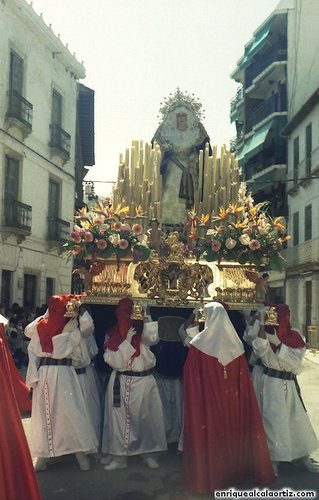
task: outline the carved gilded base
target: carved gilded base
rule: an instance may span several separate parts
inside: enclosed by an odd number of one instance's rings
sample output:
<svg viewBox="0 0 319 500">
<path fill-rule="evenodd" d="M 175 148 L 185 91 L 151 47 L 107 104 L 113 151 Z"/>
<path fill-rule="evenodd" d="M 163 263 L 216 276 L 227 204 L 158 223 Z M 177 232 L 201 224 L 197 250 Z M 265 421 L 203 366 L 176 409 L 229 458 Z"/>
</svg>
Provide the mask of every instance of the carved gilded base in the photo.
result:
<svg viewBox="0 0 319 500">
<path fill-rule="evenodd" d="M 255 266 L 249 265 L 242 265 L 236 262 L 223 262 L 216 265 L 218 272 L 215 277 L 214 290 L 213 298 L 219 301 L 225 302 L 228 304 L 232 304 L 241 305 L 241 309 L 244 305 L 257 303 L 255 283 L 248 279 L 245 272 L 256 272 Z"/>
</svg>

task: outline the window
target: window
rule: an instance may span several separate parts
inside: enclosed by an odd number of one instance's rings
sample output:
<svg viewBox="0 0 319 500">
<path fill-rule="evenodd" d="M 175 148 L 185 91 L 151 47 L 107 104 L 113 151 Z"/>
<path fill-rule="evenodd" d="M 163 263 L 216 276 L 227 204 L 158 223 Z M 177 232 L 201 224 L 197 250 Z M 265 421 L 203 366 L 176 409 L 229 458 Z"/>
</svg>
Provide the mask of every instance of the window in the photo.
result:
<svg viewBox="0 0 319 500">
<path fill-rule="evenodd" d="M 304 237 L 305 241 L 311 240 L 312 238 L 312 205 L 310 204 L 305 207 L 305 224 L 304 229 L 305 227 Z"/>
<path fill-rule="evenodd" d="M 32 129 L 32 122 L 33 106 L 23 96 L 24 68 L 24 62 L 22 58 L 11 50 L 10 57 L 9 91 L 9 101 L 7 113 L 7 117 L 16 119 L 22 127 L 23 132 L 29 133 Z"/>
<path fill-rule="evenodd" d="M 35 305 L 36 291 L 36 277 L 35 275 L 25 274 L 24 277 L 24 304 L 30 303 L 33 307 Z"/>
<path fill-rule="evenodd" d="M 65 160 L 68 160 L 70 156 L 70 141 L 71 137 L 62 127 L 62 113 L 63 99 L 61 94 L 55 90 L 53 90 L 52 99 L 52 113 L 51 134 L 51 138 L 50 147 L 55 149 Z"/>
<path fill-rule="evenodd" d="M 305 153 L 306 167 L 305 174 L 307 178 L 311 175 L 312 153 L 312 124 L 309 124 L 306 128 L 306 135 L 305 139 L 306 149 Z"/>
<path fill-rule="evenodd" d="M 304 333 L 307 338 L 308 329 L 308 325 L 309 327 L 311 325 L 312 313 L 312 282 L 310 281 L 306 281 L 305 286 L 305 331 Z M 308 337 L 307 340 L 309 341 Z"/>
<path fill-rule="evenodd" d="M 54 282 L 53 278 L 46 278 L 46 304 L 48 304 L 49 300 L 49 299 L 54 293 Z"/>
<path fill-rule="evenodd" d="M 11 293 L 12 275 L 12 271 L 4 270 L 2 270 L 1 279 L 1 302 L 5 304 L 7 308 L 11 307 L 12 302 L 11 301 Z"/>
<path fill-rule="evenodd" d="M 6 164 L 5 177 L 5 204 L 6 208 L 5 211 L 5 226 L 15 226 L 17 219 L 17 203 L 19 195 L 19 181 L 20 165 L 18 160 L 7 155 L 5 159 Z"/>
<path fill-rule="evenodd" d="M 293 245 L 295 246 L 299 244 L 299 212 L 297 212 L 293 214 Z"/>
<path fill-rule="evenodd" d="M 293 142 L 293 174 L 294 184 L 295 186 L 298 182 L 298 177 L 299 157 L 299 137 L 296 137 Z"/>
<path fill-rule="evenodd" d="M 16 52 L 11 51 L 10 56 L 10 82 L 9 80 L 10 91 L 14 91 L 21 95 L 22 95 L 23 91 L 23 71 L 24 73 L 23 64 L 23 59 L 15 53 Z"/>
<path fill-rule="evenodd" d="M 58 125 L 60 128 L 62 125 L 62 95 L 60 94 L 55 90 L 53 90 L 52 99 L 52 124 L 54 125 Z"/>
<path fill-rule="evenodd" d="M 70 223 L 64 221 L 59 218 L 60 212 L 60 183 L 50 178 L 49 185 L 48 215 L 48 237 L 49 241 L 61 242 L 65 242 L 69 235 L 70 227 Z"/>
<path fill-rule="evenodd" d="M 49 240 L 56 240 L 58 219 L 59 217 L 60 192 L 60 187 L 59 183 L 51 179 L 50 179 L 49 183 L 48 216 Z"/>
</svg>

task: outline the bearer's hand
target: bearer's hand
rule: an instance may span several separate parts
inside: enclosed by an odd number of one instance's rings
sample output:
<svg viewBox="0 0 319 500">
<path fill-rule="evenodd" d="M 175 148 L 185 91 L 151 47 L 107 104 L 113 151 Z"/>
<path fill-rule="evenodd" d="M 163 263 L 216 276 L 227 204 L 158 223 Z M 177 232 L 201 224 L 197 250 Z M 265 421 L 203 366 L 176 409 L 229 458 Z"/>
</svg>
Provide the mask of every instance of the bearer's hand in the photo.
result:
<svg viewBox="0 0 319 500">
<path fill-rule="evenodd" d="M 133 337 L 136 333 L 136 332 L 135 328 L 131 327 L 130 327 L 131 328 L 128 330 L 126 339 L 130 344 Z"/>
</svg>

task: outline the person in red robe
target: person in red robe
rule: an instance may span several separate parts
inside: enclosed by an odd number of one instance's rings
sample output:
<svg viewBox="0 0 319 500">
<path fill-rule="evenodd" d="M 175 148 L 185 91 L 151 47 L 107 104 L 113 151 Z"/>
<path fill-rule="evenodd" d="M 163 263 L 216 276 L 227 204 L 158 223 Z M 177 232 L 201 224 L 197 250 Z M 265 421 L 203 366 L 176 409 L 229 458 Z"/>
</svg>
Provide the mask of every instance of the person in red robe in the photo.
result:
<svg viewBox="0 0 319 500">
<path fill-rule="evenodd" d="M 8 321 L 5 317 L 0 314 L 0 338 L 4 343 L 7 354 L 8 364 L 8 368 L 10 372 L 11 376 L 12 384 L 15 396 L 19 409 L 21 416 L 30 416 L 31 412 L 32 403 L 30 395 L 30 390 L 27 386 L 20 372 L 16 366 L 13 359 L 9 349 L 8 342 L 4 327 Z"/>
<path fill-rule="evenodd" d="M 188 356 L 184 368 L 184 438 L 182 472 L 182 480 L 184 487 L 194 493 L 208 493 L 239 485 L 250 479 L 257 486 L 263 486 L 272 483 L 275 478 L 262 421 L 244 352 L 243 346 L 224 308 L 220 303 L 213 302 L 205 305 L 205 327 L 200 333 L 197 326 L 197 334 L 193 336 L 194 332 L 189 332 L 193 337 L 190 343 Z"/>
<path fill-rule="evenodd" d="M 10 359 L 12 359 L 6 343 L 4 328 L 3 323 L 0 322 L 0 496 L 2 500 L 16 500 L 20 499 L 29 500 L 41 500 L 41 496 L 37 482 L 27 441 L 21 419 L 17 402 L 15 395 L 14 384 Z"/>
</svg>

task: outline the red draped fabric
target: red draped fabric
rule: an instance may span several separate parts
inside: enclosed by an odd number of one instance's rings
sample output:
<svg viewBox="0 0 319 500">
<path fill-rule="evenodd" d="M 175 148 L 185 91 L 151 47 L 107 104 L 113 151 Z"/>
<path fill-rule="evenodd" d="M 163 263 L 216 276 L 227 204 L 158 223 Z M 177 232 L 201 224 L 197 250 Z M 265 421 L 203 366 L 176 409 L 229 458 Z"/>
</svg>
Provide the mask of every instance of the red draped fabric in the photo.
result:
<svg viewBox="0 0 319 500">
<path fill-rule="evenodd" d="M 184 369 L 184 441 L 182 475 L 184 486 L 193 493 L 207 493 L 241 484 L 247 480 L 253 480 L 256 486 L 266 485 L 275 480 L 261 417 L 246 361 L 244 355 L 237 357 L 224 368 L 216 358 L 203 353 L 191 345 Z"/>
<path fill-rule="evenodd" d="M 17 403 L 20 411 L 21 415 L 25 416 L 30 414 L 31 412 L 32 403 L 28 393 L 30 393 L 29 389 L 26 385 L 20 372 L 17 368 L 11 355 L 9 349 L 7 339 L 4 328 L 4 324 L 0 323 L 0 340 L 2 340 L 7 354 L 8 369 L 10 373 L 11 377 L 12 385 Z"/>
<path fill-rule="evenodd" d="M 40 500 L 41 498 L 29 450 L 13 388 L 13 379 L 11 372 L 10 356 L 6 348 L 5 342 L 0 336 L 0 498 L 3 500 Z"/>
</svg>

